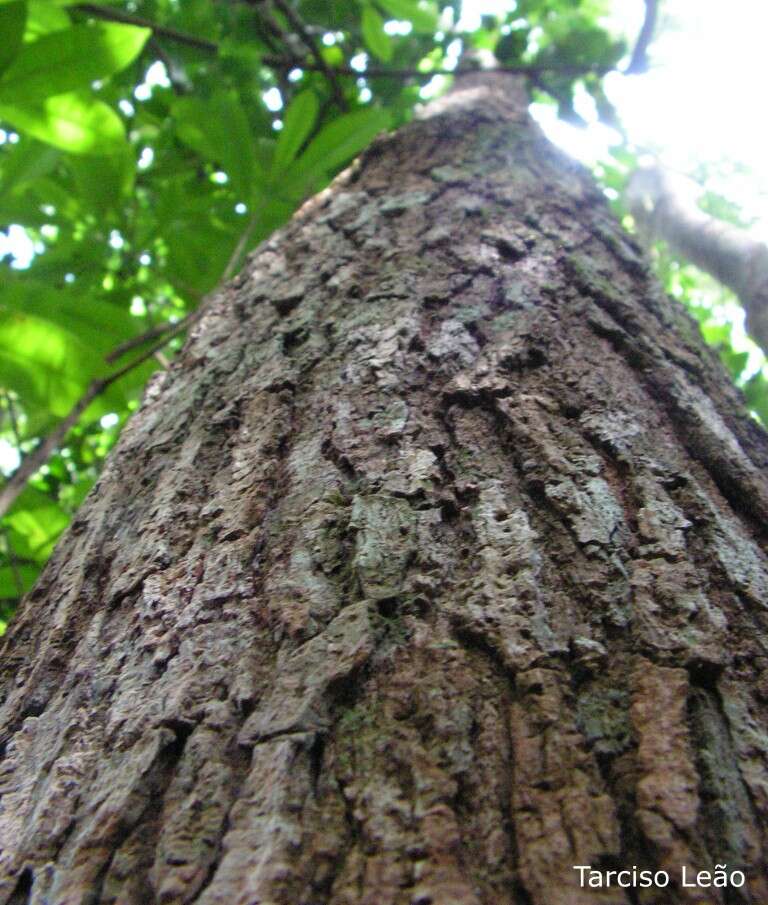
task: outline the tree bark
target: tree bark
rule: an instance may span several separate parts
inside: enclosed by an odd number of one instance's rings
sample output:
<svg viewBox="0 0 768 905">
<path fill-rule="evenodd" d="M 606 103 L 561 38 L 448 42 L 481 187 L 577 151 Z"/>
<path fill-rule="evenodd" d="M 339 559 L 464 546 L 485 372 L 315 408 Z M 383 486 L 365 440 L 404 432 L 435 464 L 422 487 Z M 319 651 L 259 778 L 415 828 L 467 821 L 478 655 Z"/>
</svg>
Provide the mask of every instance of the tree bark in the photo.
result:
<svg viewBox="0 0 768 905">
<path fill-rule="evenodd" d="M 9 631 L 1 663 L 0 903 L 266 905 L 590 905 L 766 902 L 766 833 L 768 829 L 766 439 L 680 305 L 662 294 L 640 251 L 620 229 L 586 171 L 551 148 L 529 120 L 514 82 L 477 75 L 394 137 L 385 137 L 252 256 L 242 275 L 221 292 L 171 369 L 154 382 L 92 492 Z M 668 871 L 667 888 L 581 887 L 575 865 Z M 717 863 L 747 874 L 743 888 L 684 888 L 679 870 L 710 870 Z"/>
<path fill-rule="evenodd" d="M 638 169 L 629 182 L 628 197 L 636 219 L 651 235 L 665 240 L 674 251 L 711 275 L 737 295 L 744 309 L 746 330 L 768 356 L 768 245 L 752 238 L 744 231 L 708 215 L 698 207 L 690 190 L 696 187 L 683 178 L 675 178 L 659 166 Z"/>
</svg>

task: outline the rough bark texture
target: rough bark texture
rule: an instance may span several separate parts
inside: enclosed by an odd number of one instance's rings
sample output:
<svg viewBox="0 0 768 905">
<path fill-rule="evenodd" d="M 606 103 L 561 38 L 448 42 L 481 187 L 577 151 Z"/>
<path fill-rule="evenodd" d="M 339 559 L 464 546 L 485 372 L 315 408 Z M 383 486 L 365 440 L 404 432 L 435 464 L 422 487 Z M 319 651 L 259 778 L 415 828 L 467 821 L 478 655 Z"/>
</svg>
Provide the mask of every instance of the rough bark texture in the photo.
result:
<svg viewBox="0 0 768 905">
<path fill-rule="evenodd" d="M 768 820 L 768 701 L 765 434 L 742 413 L 740 399 L 678 305 L 662 293 L 585 172 L 554 151 L 519 111 L 514 91 L 500 79 L 468 85 L 396 136 L 385 138 L 253 256 L 243 275 L 221 294 L 172 368 L 152 386 L 99 481 L 8 634 L 3 657 L 0 903 L 240 905 L 599 905 L 768 902 L 766 867 Z M 673 874 L 668 890 L 580 889 L 573 865 L 653 867 Z M 681 864 L 702 870 L 723 862 L 748 874 L 744 889 L 690 889 L 676 885 Z"/>
</svg>

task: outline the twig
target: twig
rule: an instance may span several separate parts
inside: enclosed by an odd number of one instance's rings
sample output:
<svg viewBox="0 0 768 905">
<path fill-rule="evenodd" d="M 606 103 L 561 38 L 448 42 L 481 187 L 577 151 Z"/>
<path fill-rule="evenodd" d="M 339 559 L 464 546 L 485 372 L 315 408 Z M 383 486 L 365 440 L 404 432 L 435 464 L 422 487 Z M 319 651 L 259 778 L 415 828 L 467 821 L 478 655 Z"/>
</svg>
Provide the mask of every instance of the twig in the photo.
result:
<svg viewBox="0 0 768 905">
<path fill-rule="evenodd" d="M 287 0 L 274 0 L 276 6 L 285 16 L 314 58 L 320 70 L 326 77 L 339 107 L 344 111 L 349 109 L 335 72 L 325 60 L 314 38 L 307 30 L 303 22 Z"/>
<path fill-rule="evenodd" d="M 171 330 L 177 329 L 181 323 L 186 325 L 198 309 L 189 313 L 181 321 L 171 322 L 166 322 L 153 327 L 141 334 L 131 338 L 120 344 L 105 356 L 105 361 L 112 364 L 129 351 L 167 333 Z"/>
<path fill-rule="evenodd" d="M 88 406 L 112 384 L 150 358 L 191 323 L 195 315 L 199 316 L 200 308 L 186 318 L 171 326 L 160 341 L 138 356 L 106 377 L 94 379 L 89 385 L 82 397 L 78 400 L 68 414 L 46 438 L 31 452 L 23 458 L 18 468 L 7 480 L 0 493 L 0 519 L 6 514 L 26 484 L 29 478 L 44 465 Z"/>
<path fill-rule="evenodd" d="M 221 279 L 221 283 L 226 283 L 236 274 L 239 269 L 240 261 L 247 244 L 252 236 L 257 222 L 257 214 L 254 212 L 240 237 L 236 246 L 226 266 Z"/>
<path fill-rule="evenodd" d="M 624 75 L 641 74 L 647 71 L 649 66 L 647 52 L 654 35 L 658 9 L 658 0 L 645 0 L 645 17 L 635 45 L 631 59 L 628 65 L 624 70 Z"/>
<path fill-rule="evenodd" d="M 85 3 L 73 5 L 69 8 L 103 20 L 123 23 L 151 29 L 155 35 L 165 37 L 176 42 L 202 50 L 215 53 L 219 52 L 219 46 L 216 42 L 187 33 L 168 26 L 164 26 L 138 16 L 109 7 L 105 7 L 94 4 Z"/>
</svg>

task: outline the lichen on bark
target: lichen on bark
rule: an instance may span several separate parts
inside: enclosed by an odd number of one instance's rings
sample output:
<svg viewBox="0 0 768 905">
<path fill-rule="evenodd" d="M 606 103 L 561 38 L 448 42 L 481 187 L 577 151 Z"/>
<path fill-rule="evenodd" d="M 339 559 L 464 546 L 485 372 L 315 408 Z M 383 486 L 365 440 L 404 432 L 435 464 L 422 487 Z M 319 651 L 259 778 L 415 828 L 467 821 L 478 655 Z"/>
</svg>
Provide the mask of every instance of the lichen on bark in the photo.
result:
<svg viewBox="0 0 768 905">
<path fill-rule="evenodd" d="M 768 773 L 765 531 L 768 443 L 677 304 L 662 294 L 633 239 L 623 234 L 588 175 L 549 146 L 526 116 L 515 86 L 479 75 L 395 136 L 385 137 L 252 256 L 240 277 L 220 292 L 170 371 L 155 380 L 92 492 L 13 625 L 3 648 L 0 786 L 0 903 L 251 903 L 295 905 L 513 905 L 765 902 Z M 580 888 L 573 864 L 670 870 L 672 887 L 639 891 Z M 747 874 L 745 888 L 695 890 L 678 885 L 679 868 L 706 869 L 721 861 Z"/>
</svg>

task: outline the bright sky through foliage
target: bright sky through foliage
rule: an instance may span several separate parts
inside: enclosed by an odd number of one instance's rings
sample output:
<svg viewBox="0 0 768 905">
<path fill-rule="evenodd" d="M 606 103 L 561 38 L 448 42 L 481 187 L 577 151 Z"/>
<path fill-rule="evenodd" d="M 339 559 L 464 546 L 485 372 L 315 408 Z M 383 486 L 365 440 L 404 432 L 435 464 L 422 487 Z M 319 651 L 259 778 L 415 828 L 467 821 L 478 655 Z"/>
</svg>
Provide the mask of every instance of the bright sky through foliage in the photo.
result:
<svg viewBox="0 0 768 905">
<path fill-rule="evenodd" d="M 695 177 L 710 189 L 734 203 L 756 239 L 768 242 L 768 160 L 765 122 L 759 114 L 758 89 L 765 81 L 764 37 L 768 30 L 768 6 L 748 0 L 733 0 L 726 9 L 698 0 L 662 0 L 656 38 L 650 49 L 651 69 L 638 77 L 610 73 L 605 80 L 605 91 L 616 108 L 628 139 L 642 162 L 644 152 L 659 160 L 668 170 Z M 574 107 L 591 124 L 586 130 L 559 121 L 553 106 L 534 105 L 534 114 L 552 141 L 590 166 L 609 156 L 607 149 L 621 139 L 615 131 L 598 122 L 591 99 L 583 92 L 582 103 Z M 724 303 L 713 302 L 712 313 L 718 323 L 731 323 L 733 349 L 750 353 L 745 377 L 766 365 L 762 352 L 745 336 L 742 308 L 731 297 Z M 609 21 L 611 29 L 626 35 L 631 46 L 643 22 L 645 0 L 615 0 Z"/>
<path fill-rule="evenodd" d="M 663 0 L 657 38 L 651 48 L 652 69 L 641 76 L 608 75 L 606 91 L 616 106 L 631 143 L 639 149 L 656 153 L 667 167 L 691 174 L 702 164 L 710 164 L 710 187 L 739 204 L 747 218 L 759 217 L 763 223 L 755 225 L 755 232 L 768 241 L 768 161 L 765 119 L 760 114 L 759 90 L 765 81 L 765 36 L 768 31 L 768 5 L 748 0 L 733 0 L 726 8 L 697 0 Z M 555 122 L 553 111 L 539 111 L 550 136 L 573 154 L 589 164 L 605 154 L 605 148 L 615 137 L 611 130 L 597 124 L 587 131 Z M 616 0 L 612 8 L 611 25 L 634 40 L 644 15 L 644 0 Z M 591 112 L 588 105 L 578 110 L 588 118 Z"/>
<path fill-rule="evenodd" d="M 750 0 L 733 0 L 725 6 L 693 0 L 666 0 L 663 6 L 662 30 L 652 52 L 658 65 L 638 80 L 615 76 L 609 90 L 618 105 L 627 130 L 638 145 L 659 146 L 668 166 L 690 172 L 700 161 L 731 161 L 732 170 L 741 163 L 753 172 L 740 175 L 733 171 L 712 187 L 735 200 L 748 216 L 761 216 L 763 237 L 768 239 L 768 154 L 762 95 L 766 77 L 765 37 L 768 32 L 768 5 Z"/>
</svg>

